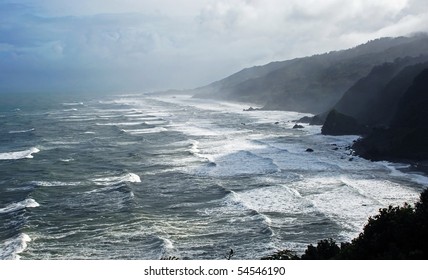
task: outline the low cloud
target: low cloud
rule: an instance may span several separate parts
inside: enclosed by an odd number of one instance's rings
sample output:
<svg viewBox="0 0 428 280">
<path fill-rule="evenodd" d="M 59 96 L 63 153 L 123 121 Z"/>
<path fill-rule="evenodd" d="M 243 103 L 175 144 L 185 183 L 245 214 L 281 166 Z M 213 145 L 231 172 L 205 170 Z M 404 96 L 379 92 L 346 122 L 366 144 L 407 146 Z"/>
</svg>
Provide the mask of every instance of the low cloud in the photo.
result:
<svg viewBox="0 0 428 280">
<path fill-rule="evenodd" d="M 349 1 L 330 0 L 326 1 L 302 0 L 283 1 L 277 0 L 264 1 L 258 0 L 210 1 L 190 0 L 180 1 L 180 5 L 167 0 L 133 1 L 108 1 L 102 0 L 79 2 L 56 0 L 17 0 L 0 4 L 0 53 L 1 62 L 0 91 L 59 90 L 153 90 L 171 88 L 187 88 L 199 86 L 224 77 L 244 67 L 350 47 L 379 37 L 404 35 L 427 30 L 428 16 L 428 2 L 424 0 L 373 1 L 369 0 Z"/>
</svg>

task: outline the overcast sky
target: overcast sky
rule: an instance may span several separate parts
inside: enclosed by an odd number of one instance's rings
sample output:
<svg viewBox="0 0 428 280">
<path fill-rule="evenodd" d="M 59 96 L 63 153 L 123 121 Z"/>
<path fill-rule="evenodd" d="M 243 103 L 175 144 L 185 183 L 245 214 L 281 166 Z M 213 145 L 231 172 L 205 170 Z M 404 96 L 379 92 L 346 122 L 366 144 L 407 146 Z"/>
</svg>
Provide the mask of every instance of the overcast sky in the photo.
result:
<svg viewBox="0 0 428 280">
<path fill-rule="evenodd" d="M 415 32 L 428 31 L 428 0 L 422 0 L 251 0 L 131 0 L 0 0 L 0 92 L 29 91 L 148 91 L 175 88 L 179 89 L 197 87 L 225 77 L 246 67 L 334 50 L 348 48 L 379 37 L 406 35 Z"/>
</svg>

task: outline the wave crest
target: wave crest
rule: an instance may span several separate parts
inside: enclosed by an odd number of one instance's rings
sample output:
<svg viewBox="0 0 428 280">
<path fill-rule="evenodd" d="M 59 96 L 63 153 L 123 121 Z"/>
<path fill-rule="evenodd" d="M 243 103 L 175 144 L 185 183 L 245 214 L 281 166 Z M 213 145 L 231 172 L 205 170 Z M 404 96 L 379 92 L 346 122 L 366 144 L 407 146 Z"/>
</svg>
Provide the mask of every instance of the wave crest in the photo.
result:
<svg viewBox="0 0 428 280">
<path fill-rule="evenodd" d="M 137 183 L 141 182 L 141 180 L 139 176 L 137 174 L 133 173 L 127 173 L 127 174 L 120 176 L 114 176 L 102 178 L 93 179 L 92 181 L 97 184 L 100 185 L 112 185 L 121 183 L 126 182 Z"/>
<path fill-rule="evenodd" d="M 32 154 L 40 152 L 41 151 L 37 148 L 34 147 L 27 150 L 21 151 L 12 152 L 0 153 L 0 160 L 15 160 L 27 158 L 33 158 L 33 156 Z"/>
<path fill-rule="evenodd" d="M 0 248 L 0 260 L 19 260 L 20 258 L 19 253 L 22 253 L 27 247 L 27 242 L 31 242 L 31 238 L 25 233 L 21 233 L 16 236 L 6 240 Z"/>
<path fill-rule="evenodd" d="M 32 129 L 22 130 L 17 130 L 9 131 L 9 134 L 15 134 L 26 133 L 30 132 L 35 131 L 35 128 L 30 128 Z"/>
<path fill-rule="evenodd" d="M 2 214 L 14 212 L 25 208 L 30 208 L 39 207 L 40 205 L 33 199 L 29 198 L 19 202 L 15 202 L 10 204 L 3 208 L 0 208 L 0 214 Z"/>
</svg>

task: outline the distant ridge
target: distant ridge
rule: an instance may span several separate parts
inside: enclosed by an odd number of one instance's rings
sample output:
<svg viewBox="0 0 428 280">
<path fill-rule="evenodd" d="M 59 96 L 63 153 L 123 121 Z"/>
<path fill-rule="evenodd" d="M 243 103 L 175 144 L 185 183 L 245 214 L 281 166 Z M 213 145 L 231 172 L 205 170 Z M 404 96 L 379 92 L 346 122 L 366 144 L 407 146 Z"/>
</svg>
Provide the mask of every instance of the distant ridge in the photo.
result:
<svg viewBox="0 0 428 280">
<path fill-rule="evenodd" d="M 369 74 L 373 67 L 388 62 L 394 62 L 397 58 L 412 57 L 418 57 L 422 55 L 428 55 L 428 37 L 425 33 L 409 37 L 387 38 L 377 39 L 347 50 L 329 52 L 324 54 L 278 62 L 274 62 L 264 65 L 244 69 L 226 78 L 190 91 L 194 96 L 200 98 L 209 98 L 235 101 L 250 102 L 258 104 L 267 110 L 289 110 L 317 114 L 326 112 L 336 104 L 347 90 L 359 80 Z"/>
</svg>

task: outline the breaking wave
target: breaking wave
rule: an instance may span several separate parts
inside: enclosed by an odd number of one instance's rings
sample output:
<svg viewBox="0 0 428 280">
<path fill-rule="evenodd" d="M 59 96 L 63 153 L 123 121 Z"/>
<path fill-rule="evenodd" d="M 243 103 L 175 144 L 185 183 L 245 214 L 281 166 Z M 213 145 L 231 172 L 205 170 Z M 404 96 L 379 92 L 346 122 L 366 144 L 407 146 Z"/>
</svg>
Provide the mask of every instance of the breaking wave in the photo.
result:
<svg viewBox="0 0 428 280">
<path fill-rule="evenodd" d="M 4 153 L 0 153 L 0 160 L 15 160 L 27 158 L 33 158 L 33 154 L 36 153 L 40 152 L 41 151 L 37 148 L 34 147 L 27 150 L 22 151 L 8 152 Z"/>
<path fill-rule="evenodd" d="M 29 198 L 19 202 L 15 202 L 10 204 L 3 208 L 0 208 L 0 214 L 2 214 L 14 212 L 25 208 L 30 208 L 39 207 L 40 205 L 33 199 Z"/>
</svg>

